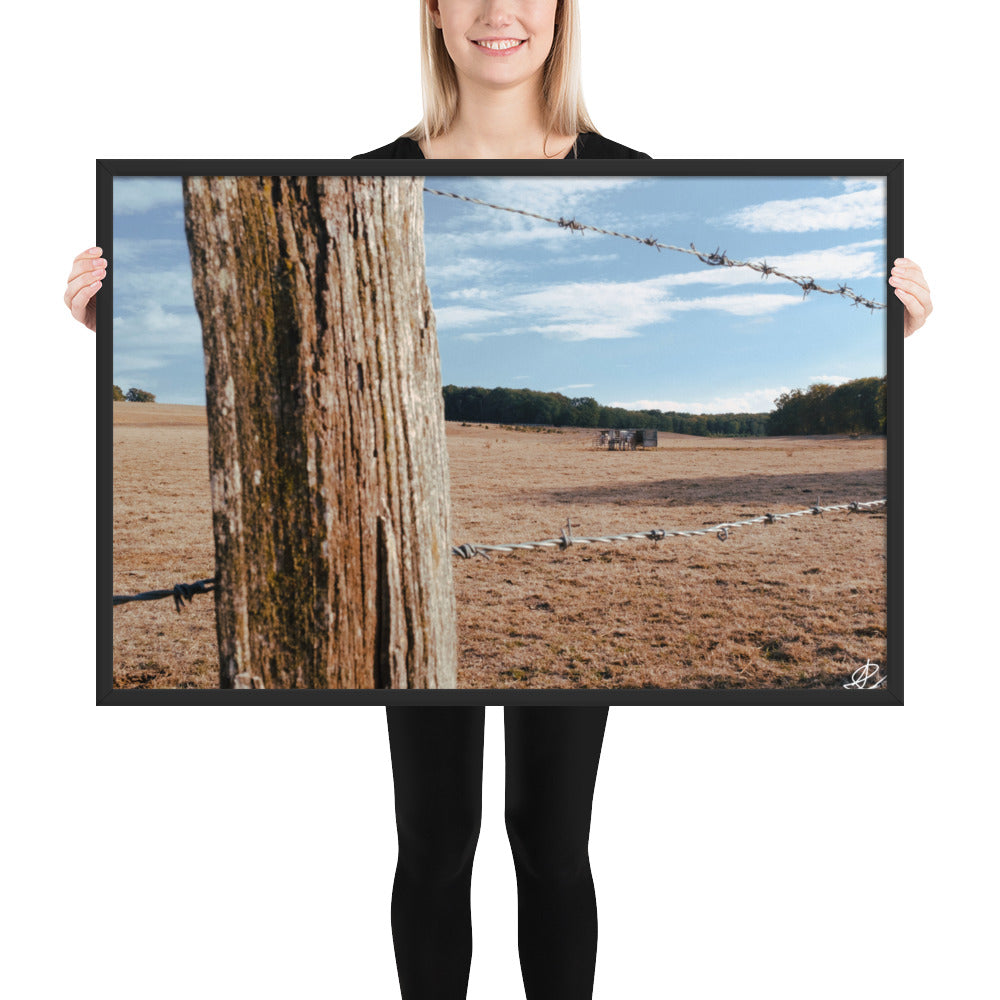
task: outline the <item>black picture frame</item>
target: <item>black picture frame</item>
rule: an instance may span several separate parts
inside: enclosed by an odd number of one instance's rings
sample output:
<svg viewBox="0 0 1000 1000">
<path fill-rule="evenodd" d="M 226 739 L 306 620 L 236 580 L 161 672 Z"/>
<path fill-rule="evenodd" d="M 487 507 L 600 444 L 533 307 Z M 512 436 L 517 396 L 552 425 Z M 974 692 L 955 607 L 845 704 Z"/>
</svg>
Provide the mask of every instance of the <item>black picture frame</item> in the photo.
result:
<svg viewBox="0 0 1000 1000">
<path fill-rule="evenodd" d="M 425 165 L 401 160 L 97 160 L 97 241 L 111 265 L 97 304 L 97 526 L 97 626 L 96 703 L 100 705 L 288 705 L 630 705 L 902 705 L 904 683 L 903 624 L 903 306 L 886 286 L 886 473 L 888 502 L 886 506 L 886 609 L 887 677 L 876 687 L 842 687 L 834 689 L 682 689 L 392 690 L 158 689 L 114 687 L 112 662 L 114 611 L 106 596 L 112 589 L 113 551 L 113 468 L 112 401 L 108 392 L 113 352 L 112 286 L 114 281 L 113 214 L 112 188 L 114 177 L 198 176 L 533 176 L 578 177 L 623 175 L 664 177 L 697 176 L 860 176 L 885 178 L 886 203 L 886 277 L 895 259 L 903 255 L 903 161 L 899 159 L 843 160 L 563 160 L 547 162 L 532 160 L 436 160 Z"/>
</svg>

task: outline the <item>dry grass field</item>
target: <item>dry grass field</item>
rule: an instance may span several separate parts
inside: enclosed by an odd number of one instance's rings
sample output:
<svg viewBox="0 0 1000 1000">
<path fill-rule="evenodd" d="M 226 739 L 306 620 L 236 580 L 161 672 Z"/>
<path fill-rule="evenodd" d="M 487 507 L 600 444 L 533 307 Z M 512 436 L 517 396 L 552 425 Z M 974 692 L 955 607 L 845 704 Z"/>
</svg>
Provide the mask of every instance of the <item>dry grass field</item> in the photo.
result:
<svg viewBox="0 0 1000 1000">
<path fill-rule="evenodd" d="M 619 542 L 517 552 L 454 562 L 462 688 L 837 688 L 868 658 L 886 667 L 885 512 L 877 507 L 870 513 L 828 513 L 733 529 L 726 542 L 713 535 Z M 453 543 L 497 544 L 557 537 L 569 517 L 576 536 L 708 526 L 724 521 L 885 496 L 885 439 L 844 437 L 729 439 L 660 434 L 658 450 L 621 452 L 594 449 L 593 431 L 539 431 L 447 424 L 451 471 Z M 214 575 L 207 427 L 204 407 L 114 403 L 114 592 L 126 595 Z M 171 600 L 129 603 L 114 610 L 114 677 L 119 687 L 216 687 L 217 671 L 213 597 L 200 594 L 178 615 Z"/>
</svg>

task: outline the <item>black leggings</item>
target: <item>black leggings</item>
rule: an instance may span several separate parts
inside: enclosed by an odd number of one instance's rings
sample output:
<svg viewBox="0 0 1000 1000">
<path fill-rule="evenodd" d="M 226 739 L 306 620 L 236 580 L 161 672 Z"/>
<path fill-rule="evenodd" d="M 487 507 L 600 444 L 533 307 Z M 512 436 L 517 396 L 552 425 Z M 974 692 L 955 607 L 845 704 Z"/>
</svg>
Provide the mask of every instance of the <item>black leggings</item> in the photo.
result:
<svg viewBox="0 0 1000 1000">
<path fill-rule="evenodd" d="M 504 707 L 506 751 L 505 820 L 514 858 L 518 893 L 518 947 L 526 1000 L 588 1000 L 592 997 L 597 941 L 597 909 L 588 851 L 593 794 L 608 710 L 608 706 L 580 707 Z M 387 707 L 399 849 L 391 906 L 392 931 L 402 1000 L 465 1000 L 473 951 L 470 898 L 472 865 L 481 825 L 484 707 Z"/>
</svg>

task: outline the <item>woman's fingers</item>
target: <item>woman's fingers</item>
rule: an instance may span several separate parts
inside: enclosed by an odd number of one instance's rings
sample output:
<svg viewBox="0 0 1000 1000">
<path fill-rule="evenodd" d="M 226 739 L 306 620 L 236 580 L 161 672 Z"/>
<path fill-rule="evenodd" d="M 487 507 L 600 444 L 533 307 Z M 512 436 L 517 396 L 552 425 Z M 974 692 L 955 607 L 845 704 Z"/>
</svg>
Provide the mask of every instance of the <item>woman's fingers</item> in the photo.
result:
<svg viewBox="0 0 1000 1000">
<path fill-rule="evenodd" d="M 895 262 L 888 280 L 904 307 L 904 337 L 910 335 L 922 326 L 934 308 L 931 301 L 929 287 L 920 267 L 907 258 L 898 258 Z"/>
<path fill-rule="evenodd" d="M 913 285 L 910 290 L 900 287 L 895 288 L 895 293 L 905 307 L 904 321 L 904 337 L 909 336 L 923 325 L 933 308 L 925 289 L 920 286 Z"/>
<path fill-rule="evenodd" d="M 101 282 L 106 275 L 106 271 L 103 267 L 99 269 L 82 272 L 68 281 L 64 296 L 64 302 L 69 306 L 71 302 L 80 290 L 87 288 L 96 282 Z"/>
<path fill-rule="evenodd" d="M 67 304 L 76 291 L 98 278 L 102 278 L 106 272 L 107 260 L 101 256 L 101 252 L 99 246 L 83 252 L 75 257 L 67 281 L 67 293 L 66 298 Z"/>
<path fill-rule="evenodd" d="M 920 267 L 912 262 L 905 258 L 899 258 L 895 263 L 890 273 L 890 279 L 894 277 L 913 281 L 929 292 L 929 286 Z"/>
<path fill-rule="evenodd" d="M 74 318 L 88 327 L 92 331 L 96 330 L 96 310 L 91 302 L 92 299 L 103 283 L 97 280 L 81 288 L 66 301 Z"/>
<path fill-rule="evenodd" d="M 895 289 L 904 291 L 920 300 L 925 309 L 930 310 L 930 294 L 928 288 L 915 280 L 911 279 L 893 277 L 888 280 Z"/>
<path fill-rule="evenodd" d="M 74 265 L 66 284 L 73 287 L 74 291 L 96 280 L 103 278 L 106 274 L 107 260 L 98 257 L 92 264 L 86 264 L 82 267 Z"/>
<path fill-rule="evenodd" d="M 79 254 L 74 258 L 64 295 L 64 301 L 74 318 L 94 331 L 96 324 L 96 307 L 90 300 L 100 287 L 106 274 L 107 261 L 101 255 L 101 247 L 93 247 Z"/>
<path fill-rule="evenodd" d="M 924 307 L 920 300 L 911 292 L 900 288 L 896 288 L 895 293 L 909 312 L 918 312 L 923 314 Z"/>
<path fill-rule="evenodd" d="M 107 262 L 101 255 L 101 247 L 93 247 L 88 250 L 82 252 L 74 258 L 70 274 L 67 280 L 71 281 L 83 274 L 88 274 L 95 270 L 106 268 Z"/>
</svg>

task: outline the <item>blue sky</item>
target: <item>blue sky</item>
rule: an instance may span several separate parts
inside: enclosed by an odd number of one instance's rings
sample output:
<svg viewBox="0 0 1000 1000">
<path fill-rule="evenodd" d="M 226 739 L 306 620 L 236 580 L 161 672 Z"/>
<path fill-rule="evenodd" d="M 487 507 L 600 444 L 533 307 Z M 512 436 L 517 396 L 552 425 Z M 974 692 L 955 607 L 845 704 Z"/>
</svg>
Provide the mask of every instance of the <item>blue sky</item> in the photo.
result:
<svg viewBox="0 0 1000 1000">
<path fill-rule="evenodd" d="M 885 374 L 885 311 L 852 306 L 848 299 L 803 291 L 791 282 L 744 268 L 712 267 L 689 255 L 589 232 L 575 232 L 521 216 L 425 193 L 426 273 L 436 312 L 443 384 L 521 387 L 596 398 L 601 404 L 694 412 L 767 411 L 781 392 L 821 381 L 834 382 Z M 792 177 L 656 178 L 616 177 L 569 178 L 427 177 L 425 186 L 674 244 L 768 264 L 831 289 L 844 282 L 859 295 L 885 303 L 889 292 L 885 279 L 885 187 L 883 178 Z M 159 402 L 204 405 L 204 365 L 184 230 L 180 178 L 118 178 L 114 182 L 114 379 L 126 392 L 132 385 L 154 392 Z"/>
</svg>

